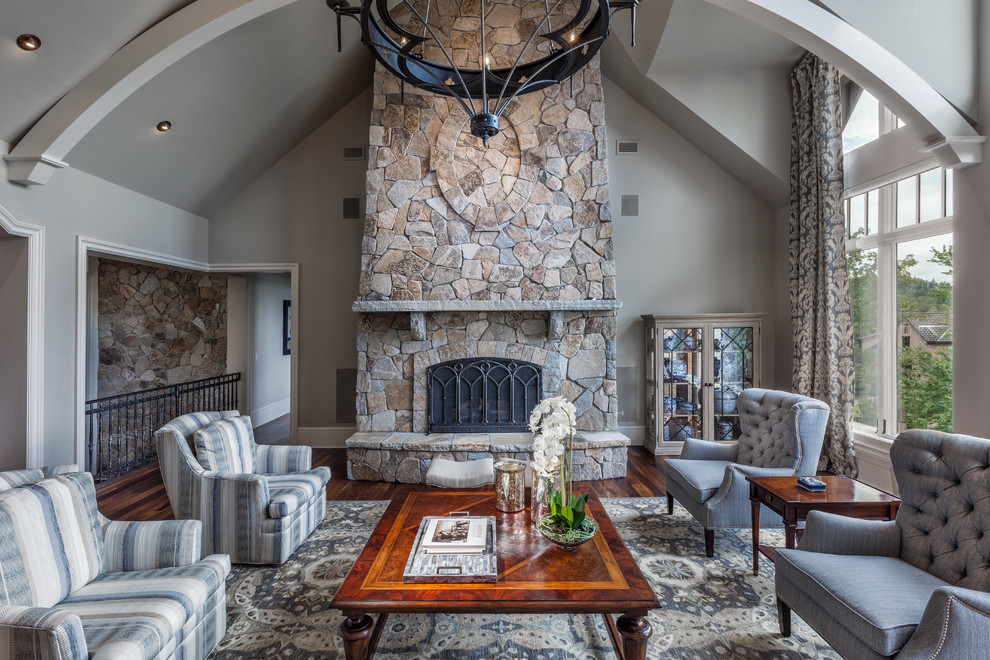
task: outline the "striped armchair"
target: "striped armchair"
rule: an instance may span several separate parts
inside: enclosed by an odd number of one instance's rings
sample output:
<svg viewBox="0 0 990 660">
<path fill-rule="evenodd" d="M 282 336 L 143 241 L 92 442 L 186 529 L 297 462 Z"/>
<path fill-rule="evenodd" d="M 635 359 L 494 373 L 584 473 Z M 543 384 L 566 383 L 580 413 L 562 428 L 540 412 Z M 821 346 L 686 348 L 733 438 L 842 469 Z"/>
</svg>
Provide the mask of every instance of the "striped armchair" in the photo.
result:
<svg viewBox="0 0 990 660">
<path fill-rule="evenodd" d="M 175 518 L 200 520 L 204 526 L 203 543 L 204 552 L 221 552 L 229 555 L 234 563 L 265 564 L 282 564 L 323 519 L 326 508 L 326 486 L 331 472 L 327 467 L 312 468 L 312 449 L 305 446 L 272 446 L 251 444 L 254 471 L 233 473 L 204 469 L 194 453 L 194 434 L 215 421 L 240 417 L 237 411 L 189 413 L 172 420 L 156 432 L 160 468 Z"/>
<path fill-rule="evenodd" d="M 0 472 L 0 657 L 13 659 L 78 660 L 95 657 L 113 660 L 181 658 L 185 660 L 205 658 L 226 633 L 225 579 L 230 570 L 230 559 L 222 554 L 200 558 L 202 525 L 197 521 L 127 522 L 108 520 L 98 512 L 92 476 L 71 465 L 54 468 Z"/>
</svg>

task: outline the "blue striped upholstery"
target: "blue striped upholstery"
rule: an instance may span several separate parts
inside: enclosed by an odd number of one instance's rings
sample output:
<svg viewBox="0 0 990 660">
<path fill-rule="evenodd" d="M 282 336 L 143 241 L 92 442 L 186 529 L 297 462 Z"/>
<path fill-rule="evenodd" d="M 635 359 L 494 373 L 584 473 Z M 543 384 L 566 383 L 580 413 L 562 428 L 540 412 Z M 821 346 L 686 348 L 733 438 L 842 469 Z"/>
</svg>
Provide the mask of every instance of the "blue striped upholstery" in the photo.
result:
<svg viewBox="0 0 990 660">
<path fill-rule="evenodd" d="M 110 572 L 142 570 L 190 565 L 196 563 L 201 555 L 202 524 L 194 519 L 173 521 L 155 521 L 143 522 L 111 521 L 104 529 L 104 542 L 106 553 L 106 570 Z"/>
<path fill-rule="evenodd" d="M 144 658 L 169 657 L 183 640 L 183 633 L 197 627 L 201 618 L 209 613 L 216 598 L 223 598 L 225 577 L 229 571 L 229 560 L 222 555 L 208 557 L 192 566 L 131 572 L 106 573 L 74 593 L 60 604 L 57 608 L 79 616 L 90 653 L 116 658 Z"/>
<path fill-rule="evenodd" d="M 269 485 L 271 500 L 269 507 L 269 515 L 273 518 L 285 518 L 303 506 L 325 487 L 330 477 L 329 468 L 321 467 L 310 471 L 281 475 L 265 475 Z"/>
<path fill-rule="evenodd" d="M 78 617 L 62 610 L 39 607 L 7 606 L 0 608 L 0 657 L 13 659 L 74 660 L 87 660 L 87 647 L 81 623 Z"/>
<path fill-rule="evenodd" d="M 36 482 L 47 476 L 54 476 L 76 472 L 80 471 L 78 465 L 70 464 L 72 465 L 63 465 L 40 468 L 32 468 L 12 471 L 0 472 L 0 491 L 4 491 L 22 485 Z"/>
<path fill-rule="evenodd" d="M 104 564 L 104 547 L 92 476 L 87 473 L 76 473 L 57 477 L 47 478 L 0 493 L 0 563 L 3 588 L 0 592 L 0 604 L 51 607 L 102 572 Z"/>
<path fill-rule="evenodd" d="M 281 474 L 308 470 L 312 463 L 312 449 L 307 446 L 298 445 L 288 446 L 266 445 L 255 445 L 255 472 L 261 474 Z"/>
<path fill-rule="evenodd" d="M 245 473 L 250 474 L 255 472 L 255 445 L 250 418 L 245 415 L 228 419 L 217 420 L 194 432 L 194 441 L 196 457 L 205 470 L 223 474 L 228 473 Z"/>
<path fill-rule="evenodd" d="M 44 475 L 78 468 L 67 466 L 59 469 L 0 473 L 0 484 L 22 483 L 0 493 L 0 658 L 58 660 L 83 660 L 89 657 L 109 660 L 150 659 L 202 660 L 210 653 L 226 632 L 225 579 L 230 570 L 230 557 L 215 554 L 200 561 L 201 523 L 197 521 L 140 522 L 108 521 L 98 513 L 92 475 L 78 472 L 50 478 Z"/>
<path fill-rule="evenodd" d="M 174 419 L 156 432 L 160 467 L 175 519 L 199 519 L 203 524 L 203 553 L 221 552 L 230 555 L 233 562 L 267 564 L 284 562 L 322 520 L 325 512 L 326 484 L 330 476 L 329 468 L 311 469 L 311 449 L 307 447 L 274 447 L 254 446 L 255 474 L 224 474 L 204 469 L 191 450 L 197 431 L 218 420 L 240 417 L 238 411 L 192 413 Z"/>
</svg>

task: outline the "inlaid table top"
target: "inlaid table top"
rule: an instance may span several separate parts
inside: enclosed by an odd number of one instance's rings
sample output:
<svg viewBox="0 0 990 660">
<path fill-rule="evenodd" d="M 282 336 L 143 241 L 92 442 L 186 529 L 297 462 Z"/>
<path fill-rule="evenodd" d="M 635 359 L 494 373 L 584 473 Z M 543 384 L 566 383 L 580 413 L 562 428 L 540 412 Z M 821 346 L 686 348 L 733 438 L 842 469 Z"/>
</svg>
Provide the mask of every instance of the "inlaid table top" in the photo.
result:
<svg viewBox="0 0 990 660">
<path fill-rule="evenodd" d="M 747 476 L 747 481 L 756 484 L 761 490 L 785 502 L 794 503 L 827 504 L 883 504 L 900 503 L 899 498 L 856 480 L 843 476 L 823 476 L 816 477 L 826 483 L 826 490 L 819 492 L 808 491 L 798 486 L 796 477 L 791 476 L 777 477 L 761 477 Z"/>
<path fill-rule="evenodd" d="M 599 526 L 599 533 L 590 541 L 572 551 L 561 549 L 543 538 L 532 523 L 528 508 L 515 514 L 496 511 L 492 487 L 460 491 L 398 491 L 330 605 L 349 616 L 366 613 L 427 613 L 431 612 L 502 613 L 543 612 L 566 613 L 621 613 L 643 617 L 648 611 L 661 605 L 606 513 L 599 499 L 591 493 L 586 507 Z M 464 510 L 474 516 L 495 516 L 498 559 L 497 583 L 412 584 L 403 582 L 403 572 L 421 522 L 424 516 L 440 516 Z"/>
</svg>

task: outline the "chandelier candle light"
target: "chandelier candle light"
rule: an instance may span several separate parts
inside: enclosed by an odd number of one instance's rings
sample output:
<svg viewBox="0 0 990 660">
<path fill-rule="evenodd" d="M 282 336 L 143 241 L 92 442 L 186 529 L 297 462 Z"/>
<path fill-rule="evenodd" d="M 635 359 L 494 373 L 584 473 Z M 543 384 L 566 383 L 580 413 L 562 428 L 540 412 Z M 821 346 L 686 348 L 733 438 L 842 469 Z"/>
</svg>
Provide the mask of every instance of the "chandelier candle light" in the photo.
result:
<svg viewBox="0 0 990 660">
<path fill-rule="evenodd" d="M 585 507 L 588 497 L 587 492 L 576 496 L 572 489 L 572 464 L 576 409 L 573 403 L 561 396 L 544 399 L 533 410 L 530 417 L 530 430 L 536 434 L 534 441 L 533 466 L 535 477 L 540 483 L 547 483 L 555 472 L 559 472 L 560 480 L 559 487 L 553 490 L 549 505 L 549 514 L 538 517 L 537 488 L 533 489 L 534 501 L 532 507 L 537 528 L 544 537 L 561 547 L 571 550 L 594 537 L 598 529 L 597 524 L 587 515 Z"/>
<path fill-rule="evenodd" d="M 517 95 L 536 91 L 567 80 L 588 64 L 598 52 L 608 34 L 611 15 L 623 9 L 631 10 L 632 42 L 635 46 L 635 22 L 639 0 L 531 0 L 532 4 L 543 4 L 545 9 L 532 32 L 510 65 L 500 67 L 491 63 L 486 34 L 486 18 L 492 7 L 507 0 L 480 0 L 479 70 L 455 65 L 452 44 L 435 20 L 430 24 L 431 11 L 436 16 L 435 0 L 402 0 L 389 9 L 390 0 L 363 0 L 360 6 L 351 6 L 348 0 L 327 0 L 327 4 L 337 15 L 338 53 L 341 49 L 341 15 L 360 21 L 361 38 L 384 68 L 415 88 L 455 98 L 470 118 L 470 131 L 485 144 L 500 131 L 500 117 Z M 428 47 L 437 50 L 444 61 L 433 62 L 423 55 Z M 589 17 L 592 4 L 597 4 L 598 10 Z"/>
</svg>

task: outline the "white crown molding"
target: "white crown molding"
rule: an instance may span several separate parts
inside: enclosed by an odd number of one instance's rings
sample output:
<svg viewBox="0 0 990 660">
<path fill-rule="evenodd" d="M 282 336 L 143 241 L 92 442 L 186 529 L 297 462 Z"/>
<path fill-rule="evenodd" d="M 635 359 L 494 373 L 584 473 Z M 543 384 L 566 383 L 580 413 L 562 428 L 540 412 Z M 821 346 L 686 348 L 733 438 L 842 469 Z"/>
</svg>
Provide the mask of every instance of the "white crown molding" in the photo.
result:
<svg viewBox="0 0 990 660">
<path fill-rule="evenodd" d="M 8 234 L 28 238 L 27 347 L 27 374 L 26 444 L 25 453 L 27 467 L 39 467 L 43 466 L 44 390 L 44 332 L 45 228 L 19 221 L 8 211 L 0 205 L 0 225 Z"/>
</svg>

